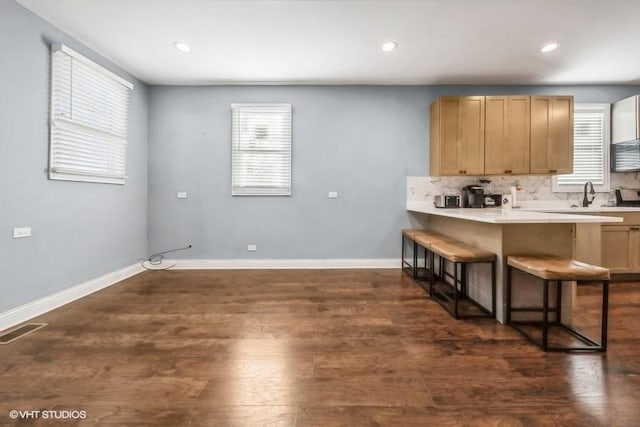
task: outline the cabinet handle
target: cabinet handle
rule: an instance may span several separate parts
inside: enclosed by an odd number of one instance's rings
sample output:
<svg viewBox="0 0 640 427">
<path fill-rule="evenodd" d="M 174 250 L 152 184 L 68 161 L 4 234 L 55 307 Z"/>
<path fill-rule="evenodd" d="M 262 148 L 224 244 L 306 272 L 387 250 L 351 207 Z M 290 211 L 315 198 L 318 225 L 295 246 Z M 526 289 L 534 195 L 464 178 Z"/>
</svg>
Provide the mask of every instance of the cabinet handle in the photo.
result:
<svg viewBox="0 0 640 427">
<path fill-rule="evenodd" d="M 509 174 L 513 173 L 512 172 L 512 170 L 505 170 L 504 173 Z"/>
<path fill-rule="evenodd" d="M 554 169 L 550 169 L 549 172 L 551 173 L 555 173 L 558 171 Z"/>
<path fill-rule="evenodd" d="M 635 231 L 640 231 L 640 227 L 631 227 L 630 230 Z"/>
</svg>

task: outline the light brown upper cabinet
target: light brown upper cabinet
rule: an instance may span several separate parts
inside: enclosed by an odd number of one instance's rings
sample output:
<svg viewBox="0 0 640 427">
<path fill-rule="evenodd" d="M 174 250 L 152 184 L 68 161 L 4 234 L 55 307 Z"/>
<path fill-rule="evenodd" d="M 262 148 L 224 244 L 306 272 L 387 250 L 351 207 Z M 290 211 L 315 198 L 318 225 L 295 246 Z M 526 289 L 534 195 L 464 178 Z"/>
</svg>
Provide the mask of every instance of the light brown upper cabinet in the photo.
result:
<svg viewBox="0 0 640 427">
<path fill-rule="evenodd" d="M 564 174 L 573 172 L 573 97 L 567 96 L 531 96 L 531 151 L 530 174 Z"/>
<path fill-rule="evenodd" d="M 529 174 L 530 144 L 530 96 L 487 96 L 485 100 L 485 174 L 490 175 L 515 174 Z"/>
<path fill-rule="evenodd" d="M 527 174 L 563 174 L 573 172 L 573 96 L 523 96 L 492 96 L 440 97 L 431 105 L 430 152 L 430 174 L 434 176 Z"/>
<path fill-rule="evenodd" d="M 430 174 L 434 176 L 443 175 L 479 175 L 484 174 L 484 136 L 485 96 L 468 96 L 466 97 L 441 97 L 431 105 L 430 114 L 431 125 L 430 148 Z"/>
</svg>

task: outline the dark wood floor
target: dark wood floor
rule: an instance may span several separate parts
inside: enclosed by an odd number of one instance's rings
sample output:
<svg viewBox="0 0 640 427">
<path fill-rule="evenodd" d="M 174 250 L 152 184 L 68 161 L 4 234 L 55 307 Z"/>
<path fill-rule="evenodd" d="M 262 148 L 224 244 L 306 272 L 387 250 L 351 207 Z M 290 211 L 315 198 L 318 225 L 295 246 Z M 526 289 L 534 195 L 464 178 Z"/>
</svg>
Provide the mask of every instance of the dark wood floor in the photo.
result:
<svg viewBox="0 0 640 427">
<path fill-rule="evenodd" d="M 607 355 L 593 354 L 572 355 L 543 353 L 507 327 L 490 320 L 455 321 L 399 270 L 316 270 L 254 271 L 175 271 L 147 272 L 36 319 L 50 325 L 9 345 L 0 346 L 0 425 L 16 425 L 319 426 L 412 426 L 536 426 L 637 426 L 640 422 L 640 283 L 614 284 L 611 291 L 610 346 Z M 9 410 L 85 410 L 85 421 L 10 421 Z"/>
</svg>

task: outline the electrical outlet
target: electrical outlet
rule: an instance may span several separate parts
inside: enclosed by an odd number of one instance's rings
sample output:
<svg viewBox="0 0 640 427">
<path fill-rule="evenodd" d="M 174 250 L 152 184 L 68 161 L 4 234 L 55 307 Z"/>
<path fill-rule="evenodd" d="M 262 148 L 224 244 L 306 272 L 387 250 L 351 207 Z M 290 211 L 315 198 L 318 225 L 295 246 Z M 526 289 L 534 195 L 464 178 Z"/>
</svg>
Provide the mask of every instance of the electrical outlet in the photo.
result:
<svg viewBox="0 0 640 427">
<path fill-rule="evenodd" d="M 330 199 L 334 199 L 338 198 L 338 193 L 336 192 L 330 192 L 329 191 L 328 196 Z"/>
<path fill-rule="evenodd" d="M 13 238 L 16 239 L 22 238 L 31 237 L 32 233 L 31 227 L 23 227 L 21 228 L 14 228 L 13 233 Z"/>
<path fill-rule="evenodd" d="M 177 194 L 177 198 L 180 199 L 187 199 L 187 192 L 178 192 Z"/>
<path fill-rule="evenodd" d="M 254 252 L 257 251 L 257 245 L 255 244 L 250 244 L 247 246 L 247 250 L 250 252 Z"/>
</svg>

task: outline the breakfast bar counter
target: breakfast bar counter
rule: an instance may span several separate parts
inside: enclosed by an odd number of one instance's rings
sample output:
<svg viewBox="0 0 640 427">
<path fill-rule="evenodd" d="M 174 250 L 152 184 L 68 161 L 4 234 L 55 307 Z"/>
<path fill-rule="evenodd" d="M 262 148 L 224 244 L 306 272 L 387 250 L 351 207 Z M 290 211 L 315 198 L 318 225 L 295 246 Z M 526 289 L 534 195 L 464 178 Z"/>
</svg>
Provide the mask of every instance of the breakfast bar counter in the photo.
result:
<svg viewBox="0 0 640 427">
<path fill-rule="evenodd" d="M 423 228 L 443 234 L 458 240 L 492 252 L 497 255 L 497 319 L 504 323 L 505 306 L 506 274 L 505 258 L 509 255 L 537 255 L 546 254 L 580 259 L 575 255 L 580 252 L 576 245 L 577 224 L 580 224 L 580 232 L 588 238 L 579 240 L 590 245 L 599 245 L 601 223 L 619 223 L 624 220 L 618 217 L 563 213 L 537 212 L 517 209 L 485 208 L 481 209 L 465 208 L 436 208 L 431 201 L 407 201 L 407 210 L 412 213 L 415 221 L 420 224 L 418 228 Z M 484 284 L 478 290 L 478 294 L 473 296 L 477 301 L 490 301 L 490 271 L 479 266 L 469 273 Z M 518 279 L 521 284 L 514 295 L 514 303 L 526 305 L 527 301 L 533 298 L 539 298 L 539 288 L 532 283 L 528 286 L 526 276 Z M 570 286 L 563 288 L 563 320 L 570 322 L 574 294 Z"/>
<path fill-rule="evenodd" d="M 563 210 L 562 213 L 551 213 L 544 211 L 538 211 L 519 209 L 504 210 L 501 208 L 484 208 L 480 209 L 466 208 L 435 208 L 432 202 L 424 201 L 407 201 L 407 211 L 460 219 L 495 224 L 526 224 L 577 223 L 607 223 L 622 222 L 622 218 L 606 216 L 589 215 L 566 213 Z"/>
</svg>

